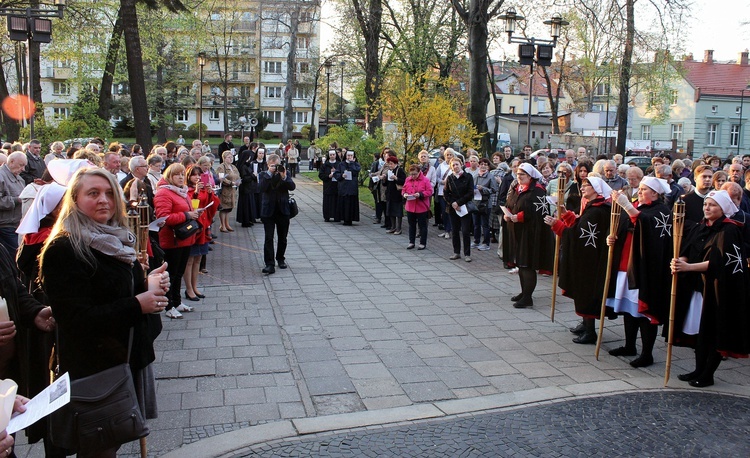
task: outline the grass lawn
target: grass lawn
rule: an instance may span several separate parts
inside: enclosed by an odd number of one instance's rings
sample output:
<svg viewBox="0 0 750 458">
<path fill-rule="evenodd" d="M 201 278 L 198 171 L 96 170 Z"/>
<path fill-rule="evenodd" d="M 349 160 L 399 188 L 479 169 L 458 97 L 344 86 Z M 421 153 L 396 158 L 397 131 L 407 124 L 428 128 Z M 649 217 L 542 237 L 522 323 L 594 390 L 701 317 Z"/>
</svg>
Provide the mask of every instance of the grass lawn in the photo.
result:
<svg viewBox="0 0 750 458">
<path fill-rule="evenodd" d="M 359 191 L 359 198 L 360 202 L 366 205 L 372 209 L 374 209 L 375 205 L 373 196 L 369 189 L 365 186 L 360 186 Z M 318 183 L 322 183 L 318 176 L 318 171 L 304 171 L 299 174 L 313 181 Z"/>
</svg>

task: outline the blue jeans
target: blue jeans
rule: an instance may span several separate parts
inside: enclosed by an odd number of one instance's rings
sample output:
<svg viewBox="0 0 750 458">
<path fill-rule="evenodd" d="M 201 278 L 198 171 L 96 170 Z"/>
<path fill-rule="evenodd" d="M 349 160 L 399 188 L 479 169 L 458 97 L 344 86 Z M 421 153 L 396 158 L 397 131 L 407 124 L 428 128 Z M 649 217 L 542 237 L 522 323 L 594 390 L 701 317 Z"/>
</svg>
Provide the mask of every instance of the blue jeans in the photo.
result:
<svg viewBox="0 0 750 458">
<path fill-rule="evenodd" d="M 444 226 L 445 232 L 451 232 L 452 223 L 451 219 L 447 211 L 448 206 L 444 196 L 437 196 L 440 203 L 440 209 Z"/>
<path fill-rule="evenodd" d="M 478 245 L 480 242 L 480 235 L 484 244 L 489 246 L 490 242 L 489 217 L 489 208 L 484 209 L 472 214 L 473 223 L 474 231 L 473 229 L 474 241 Z"/>
<path fill-rule="evenodd" d="M 13 259 L 15 260 L 16 254 L 18 247 L 18 234 L 15 232 L 16 228 L 10 227 L 0 227 L 0 243 L 6 248 Z"/>
</svg>

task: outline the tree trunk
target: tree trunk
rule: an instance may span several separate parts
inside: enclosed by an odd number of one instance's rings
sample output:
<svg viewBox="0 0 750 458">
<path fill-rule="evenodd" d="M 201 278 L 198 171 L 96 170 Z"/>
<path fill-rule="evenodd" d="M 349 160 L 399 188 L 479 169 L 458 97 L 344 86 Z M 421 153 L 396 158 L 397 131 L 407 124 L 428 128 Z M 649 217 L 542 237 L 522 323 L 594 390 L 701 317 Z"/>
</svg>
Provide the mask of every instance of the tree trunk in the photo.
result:
<svg viewBox="0 0 750 458">
<path fill-rule="evenodd" d="M 287 66 L 286 87 L 284 91 L 284 108 L 282 130 L 282 141 L 287 140 L 292 138 L 294 127 L 293 92 L 296 87 L 296 63 L 297 35 L 299 20 L 300 6 L 298 6 L 291 11 L 290 16 L 289 28 L 290 32 L 289 51 L 287 58 Z"/>
<path fill-rule="evenodd" d="M 469 119 L 476 128 L 478 132 L 483 134 L 481 142 L 480 151 L 489 153 L 489 145 L 486 120 L 487 106 L 489 99 L 489 91 L 487 86 L 488 72 L 487 68 L 488 56 L 487 42 L 488 38 L 488 26 L 486 17 L 487 13 L 486 9 L 476 7 L 472 1 L 472 7 L 468 12 L 467 26 L 468 30 L 468 48 L 470 56 L 469 69 L 470 98 Z"/>
<path fill-rule="evenodd" d="M 120 10 L 118 10 L 118 17 L 113 28 L 108 48 L 106 60 L 99 91 L 99 95 L 97 116 L 108 122 L 111 116 L 112 90 L 113 80 L 123 33 L 122 20 Z"/>
<path fill-rule="evenodd" d="M 374 135 L 377 129 L 381 127 L 383 114 L 378 102 L 380 97 L 381 87 L 379 51 L 379 42 L 381 34 L 383 9 L 382 8 L 382 0 L 369 0 L 367 11 L 363 8 L 362 0 L 353 0 L 352 2 L 360 29 L 365 42 L 365 63 L 364 61 L 366 108 L 369 121 L 367 128 L 368 134 Z"/>
<path fill-rule="evenodd" d="M 634 9 L 635 0 L 627 0 L 626 5 L 626 37 L 621 66 L 619 89 L 619 102 L 617 112 L 618 127 L 617 142 L 617 153 L 624 156 L 626 147 L 628 117 L 629 99 L 629 90 L 635 32 Z"/>
<path fill-rule="evenodd" d="M 20 127 L 17 121 L 7 116 L 0 110 L 0 116 L 2 116 L 3 132 L 2 139 L 8 141 L 16 141 L 19 137 Z M 8 90 L 6 76 L 3 66 L 0 64 L 0 102 L 1 102 L 10 95 Z"/>
<path fill-rule="evenodd" d="M 157 141 L 162 144 L 167 141 L 167 133 L 166 112 L 164 92 L 164 65 L 159 63 L 156 67 L 155 109 L 155 111 L 157 122 Z M 162 47 L 157 53 L 162 57 L 162 52 Z"/>
<path fill-rule="evenodd" d="M 150 151 L 152 146 L 152 138 L 149 117 L 149 109 L 146 96 L 146 91 L 144 79 L 143 64 L 136 8 L 136 0 L 121 0 L 121 14 L 127 60 L 128 76 L 133 114 L 136 142 L 141 145 L 144 151 Z"/>
</svg>

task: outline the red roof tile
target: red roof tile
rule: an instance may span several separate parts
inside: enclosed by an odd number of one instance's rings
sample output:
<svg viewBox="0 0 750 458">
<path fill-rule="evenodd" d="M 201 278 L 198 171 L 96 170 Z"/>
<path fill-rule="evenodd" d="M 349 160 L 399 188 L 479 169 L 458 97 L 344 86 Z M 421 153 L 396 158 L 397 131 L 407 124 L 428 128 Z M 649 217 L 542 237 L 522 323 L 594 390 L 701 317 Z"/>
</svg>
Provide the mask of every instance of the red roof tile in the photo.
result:
<svg viewBox="0 0 750 458">
<path fill-rule="evenodd" d="M 684 61 L 679 63 L 686 70 L 686 79 L 694 88 L 700 90 L 700 95 L 737 96 L 741 96 L 741 90 L 746 88 L 750 82 L 750 65 L 739 65 L 736 63 L 710 63 L 695 61 Z"/>
</svg>

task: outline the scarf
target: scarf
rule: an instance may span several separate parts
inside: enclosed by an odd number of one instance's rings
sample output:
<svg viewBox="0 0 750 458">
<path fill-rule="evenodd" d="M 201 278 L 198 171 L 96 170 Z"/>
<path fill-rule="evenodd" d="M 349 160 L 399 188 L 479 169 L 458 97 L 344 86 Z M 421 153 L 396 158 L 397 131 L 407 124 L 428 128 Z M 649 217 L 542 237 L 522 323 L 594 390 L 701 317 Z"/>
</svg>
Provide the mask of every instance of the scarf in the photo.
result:
<svg viewBox="0 0 750 458">
<path fill-rule="evenodd" d="M 168 184 L 164 184 L 158 187 L 161 189 L 168 189 L 183 197 L 183 198 L 187 199 L 187 195 L 188 189 L 187 187 L 183 187 L 181 188 L 174 185 Z"/>
<path fill-rule="evenodd" d="M 82 240 L 91 248 L 127 264 L 132 264 L 136 259 L 136 253 L 134 248 L 135 242 L 135 237 L 127 228 L 118 226 L 113 226 L 106 224 L 102 224 L 89 220 L 81 229 Z"/>
</svg>

